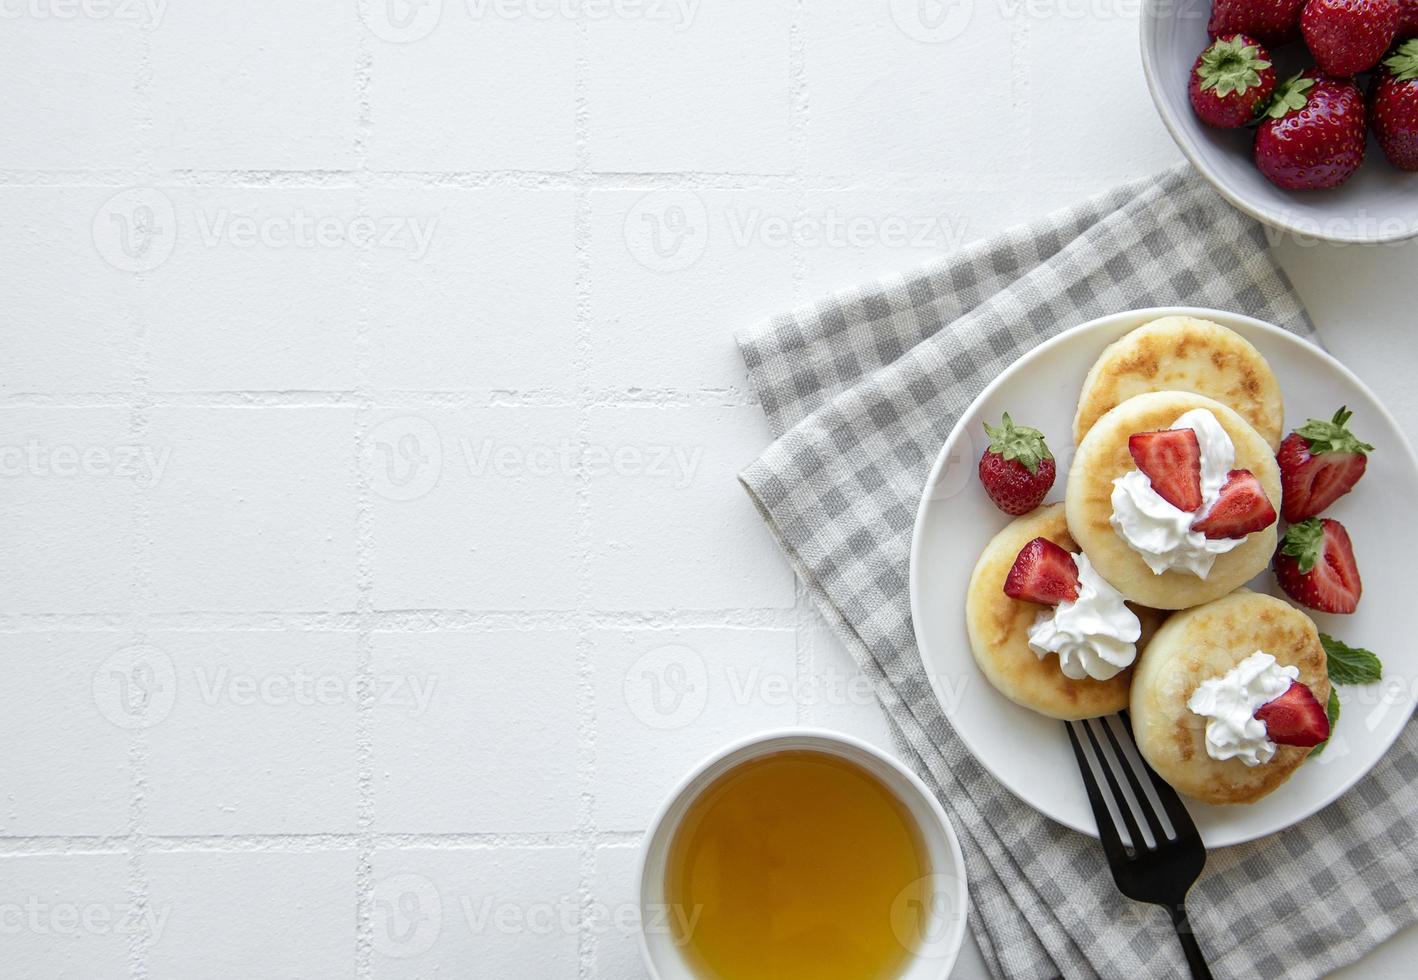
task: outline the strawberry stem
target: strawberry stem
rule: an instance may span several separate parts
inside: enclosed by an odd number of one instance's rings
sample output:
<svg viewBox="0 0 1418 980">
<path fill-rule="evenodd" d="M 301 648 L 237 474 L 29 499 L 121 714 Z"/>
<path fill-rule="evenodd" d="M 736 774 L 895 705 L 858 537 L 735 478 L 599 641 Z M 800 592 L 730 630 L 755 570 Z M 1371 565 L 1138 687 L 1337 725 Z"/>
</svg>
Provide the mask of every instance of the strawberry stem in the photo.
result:
<svg viewBox="0 0 1418 980">
<path fill-rule="evenodd" d="M 1242 93 L 1261 84 L 1260 72 L 1271 67 L 1271 62 L 1263 59 L 1259 47 L 1245 42 L 1239 36 L 1218 40 L 1203 53 L 1198 70 L 1202 91 L 1213 90 L 1219 98 L 1235 93 Z"/>
<path fill-rule="evenodd" d="M 1318 516 L 1293 525 L 1288 528 L 1281 545 L 1281 550 L 1283 554 L 1297 559 L 1300 574 L 1308 574 L 1318 562 L 1323 544 L 1323 525 Z"/>
<path fill-rule="evenodd" d="M 1397 47 L 1392 55 L 1383 62 L 1397 81 L 1410 81 L 1418 79 L 1418 37 L 1404 42 Z"/>
<path fill-rule="evenodd" d="M 1362 442 L 1347 429 L 1347 423 L 1354 413 L 1342 406 L 1329 421 L 1310 419 L 1295 431 L 1306 440 L 1310 452 L 1315 455 L 1326 453 L 1352 453 L 1363 455 L 1374 450 L 1372 445 Z"/>
<path fill-rule="evenodd" d="M 990 439 L 990 451 L 1000 455 L 1006 460 L 1018 461 L 1032 474 L 1036 472 L 1039 466 L 1044 460 L 1053 458 L 1042 433 L 1034 428 L 1016 425 L 1008 413 L 1004 413 L 1001 426 L 993 427 L 984 422 L 985 430 Z"/>
<path fill-rule="evenodd" d="M 1262 116 L 1278 120 L 1293 111 L 1303 109 L 1308 103 L 1308 93 L 1315 83 L 1314 79 L 1297 74 L 1278 85 L 1269 105 L 1262 111 Z"/>
</svg>

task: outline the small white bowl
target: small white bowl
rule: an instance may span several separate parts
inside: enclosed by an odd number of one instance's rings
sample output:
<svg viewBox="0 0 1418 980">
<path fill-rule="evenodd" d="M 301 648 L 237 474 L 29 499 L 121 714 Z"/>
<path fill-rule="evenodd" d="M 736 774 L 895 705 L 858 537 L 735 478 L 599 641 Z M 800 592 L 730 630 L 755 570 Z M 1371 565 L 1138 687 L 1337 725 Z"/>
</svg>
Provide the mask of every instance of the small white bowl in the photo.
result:
<svg viewBox="0 0 1418 980">
<path fill-rule="evenodd" d="M 1363 166 L 1344 186 L 1328 191 L 1286 191 L 1270 183 L 1252 163 L 1253 129 L 1217 130 L 1197 119 L 1189 102 L 1188 81 L 1194 61 L 1209 42 L 1206 30 L 1211 0 L 1144 0 L 1141 18 L 1141 56 L 1152 99 L 1167 129 L 1190 162 L 1231 204 L 1246 213 L 1305 242 L 1320 240 L 1347 243 L 1376 243 L 1401 241 L 1418 235 L 1418 175 L 1391 167 L 1371 137 Z M 1281 80 L 1311 63 L 1301 41 L 1272 51 Z"/>
<path fill-rule="evenodd" d="M 657 813 L 643 841 L 637 871 L 641 919 L 640 946 L 650 976 L 658 980 L 696 980 L 692 971 L 666 924 L 664 887 L 665 865 L 669 845 L 687 809 L 703 789 L 722 774 L 750 760 L 782 751 L 809 750 L 832 754 L 863 767 L 886 785 L 914 818 L 928 852 L 930 865 L 930 900 L 913 914 L 921 916 L 909 925 L 917 951 L 899 980 L 942 980 L 950 974 L 963 942 L 968 908 L 965 864 L 953 828 L 941 805 L 921 780 L 901 763 L 867 743 L 844 734 L 808 728 L 784 728 L 761 733 L 732 744 L 701 763 L 679 783 Z"/>
</svg>

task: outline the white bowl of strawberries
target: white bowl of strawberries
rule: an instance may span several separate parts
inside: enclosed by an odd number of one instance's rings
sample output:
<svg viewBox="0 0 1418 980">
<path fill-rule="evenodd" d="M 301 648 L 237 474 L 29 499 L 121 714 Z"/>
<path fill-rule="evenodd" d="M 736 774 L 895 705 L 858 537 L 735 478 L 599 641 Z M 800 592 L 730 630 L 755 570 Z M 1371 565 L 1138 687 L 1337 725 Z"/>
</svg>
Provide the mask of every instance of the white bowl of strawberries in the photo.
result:
<svg viewBox="0 0 1418 980">
<path fill-rule="evenodd" d="M 1418 236 L 1418 0 L 1145 0 L 1142 19 L 1142 59 L 1152 97 L 1167 128 L 1191 163 L 1238 209 L 1303 239 L 1361 243 L 1395 242 Z"/>
</svg>

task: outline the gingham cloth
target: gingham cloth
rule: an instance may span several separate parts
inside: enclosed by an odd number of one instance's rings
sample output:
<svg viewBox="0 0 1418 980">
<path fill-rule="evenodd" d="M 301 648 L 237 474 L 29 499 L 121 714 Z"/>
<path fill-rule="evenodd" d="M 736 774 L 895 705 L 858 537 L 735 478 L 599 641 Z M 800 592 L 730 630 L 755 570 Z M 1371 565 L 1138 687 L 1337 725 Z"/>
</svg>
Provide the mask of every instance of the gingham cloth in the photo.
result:
<svg viewBox="0 0 1418 980">
<path fill-rule="evenodd" d="M 986 383 L 1029 349 L 1063 329 L 1118 310 L 1165 305 L 1207 306 L 1252 314 L 1313 339 L 1313 328 L 1290 284 L 1273 262 L 1261 228 L 1226 205 L 1188 170 L 1180 168 L 1114 190 L 1077 207 L 975 246 L 915 273 L 870 285 L 776 319 L 738 338 L 752 381 L 777 439 L 740 477 L 824 615 L 874 682 L 900 746 L 949 811 L 961 839 L 971 888 L 970 926 L 994 975 L 1008 977 L 1159 977 L 1186 973 L 1166 911 L 1125 899 L 1116 891 L 1098 842 L 1054 823 L 1014 797 L 978 765 L 946 722 L 925 676 L 912 631 L 907 585 L 911 528 L 928 469 L 959 416 Z M 1352 961 L 1418 916 L 1418 738 L 1412 725 L 1371 774 L 1339 801 L 1280 836 L 1213 852 L 1188 904 L 1195 930 L 1217 977 L 1315 977 Z"/>
</svg>

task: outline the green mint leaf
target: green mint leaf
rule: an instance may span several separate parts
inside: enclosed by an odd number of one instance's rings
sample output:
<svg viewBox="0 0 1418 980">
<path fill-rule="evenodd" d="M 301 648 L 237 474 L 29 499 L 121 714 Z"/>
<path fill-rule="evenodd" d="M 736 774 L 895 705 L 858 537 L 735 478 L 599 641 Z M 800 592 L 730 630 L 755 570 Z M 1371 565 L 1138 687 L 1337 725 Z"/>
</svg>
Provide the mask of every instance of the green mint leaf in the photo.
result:
<svg viewBox="0 0 1418 980">
<path fill-rule="evenodd" d="M 1358 685 L 1375 683 L 1382 679 L 1382 665 L 1378 656 L 1366 649 L 1351 647 L 1327 634 L 1321 632 L 1320 639 L 1326 653 L 1329 676 L 1332 684 Z"/>
<path fill-rule="evenodd" d="M 990 439 L 989 451 L 999 454 L 1006 460 L 1019 461 L 1032 475 L 1044 460 L 1053 458 L 1042 433 L 1034 428 L 1016 425 L 1008 413 L 1004 413 L 1001 426 L 997 427 L 984 423 L 985 430 Z"/>
<path fill-rule="evenodd" d="M 1347 423 L 1353 414 L 1346 407 L 1342 407 L 1330 421 L 1311 419 L 1294 431 L 1305 439 L 1312 454 L 1317 455 L 1324 453 L 1351 453 L 1366 454 L 1374 450 L 1374 446 L 1360 441 L 1347 429 Z"/>
<path fill-rule="evenodd" d="M 1323 526 L 1320 518 L 1316 517 L 1290 526 L 1283 539 L 1281 546 L 1282 553 L 1298 560 L 1299 571 L 1303 574 L 1309 573 L 1317 562 L 1322 548 L 1323 538 Z"/>
<path fill-rule="evenodd" d="M 1312 758 L 1321 754 L 1333 738 L 1337 723 L 1339 719 L 1341 707 L 1335 687 L 1332 684 L 1326 708 L 1330 729 L 1329 737 L 1323 742 L 1316 746 L 1306 758 Z"/>
</svg>

